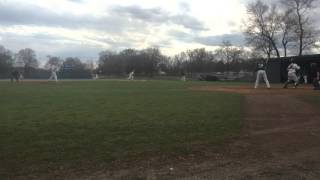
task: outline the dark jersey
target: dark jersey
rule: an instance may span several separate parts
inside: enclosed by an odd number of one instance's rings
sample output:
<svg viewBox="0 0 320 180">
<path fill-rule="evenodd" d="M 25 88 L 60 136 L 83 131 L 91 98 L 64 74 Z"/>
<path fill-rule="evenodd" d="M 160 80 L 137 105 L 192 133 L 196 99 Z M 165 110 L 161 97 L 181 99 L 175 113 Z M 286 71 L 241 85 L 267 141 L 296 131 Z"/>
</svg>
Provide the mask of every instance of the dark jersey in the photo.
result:
<svg viewBox="0 0 320 180">
<path fill-rule="evenodd" d="M 266 63 L 262 62 L 259 62 L 257 65 L 257 71 L 260 70 L 266 70 Z"/>
<path fill-rule="evenodd" d="M 20 75 L 21 74 L 17 71 L 14 71 L 11 73 L 13 77 L 19 77 Z"/>
</svg>

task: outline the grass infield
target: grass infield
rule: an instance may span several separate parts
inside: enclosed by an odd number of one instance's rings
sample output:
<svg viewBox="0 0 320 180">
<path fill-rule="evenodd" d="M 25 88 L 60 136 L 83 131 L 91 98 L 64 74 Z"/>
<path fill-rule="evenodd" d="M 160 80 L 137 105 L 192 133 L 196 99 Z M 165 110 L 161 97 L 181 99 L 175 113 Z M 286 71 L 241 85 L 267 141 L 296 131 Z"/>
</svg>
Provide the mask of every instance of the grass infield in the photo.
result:
<svg viewBox="0 0 320 180">
<path fill-rule="evenodd" d="M 5 82 L 0 82 L 0 177 L 6 177 L 41 173 L 64 166 L 76 167 L 78 163 L 84 162 L 103 163 L 109 163 L 115 160 L 125 160 L 132 157 L 149 154 L 174 155 L 187 154 L 192 152 L 194 146 L 199 145 L 212 146 L 217 145 L 225 138 L 238 134 L 242 124 L 242 114 L 241 107 L 244 97 L 238 94 L 217 92 L 200 92 L 188 90 L 188 87 L 209 84 L 204 82 L 154 81 L 114 81 L 71 81 L 61 82 L 57 84 L 44 82 L 26 82 L 18 84 Z"/>
</svg>

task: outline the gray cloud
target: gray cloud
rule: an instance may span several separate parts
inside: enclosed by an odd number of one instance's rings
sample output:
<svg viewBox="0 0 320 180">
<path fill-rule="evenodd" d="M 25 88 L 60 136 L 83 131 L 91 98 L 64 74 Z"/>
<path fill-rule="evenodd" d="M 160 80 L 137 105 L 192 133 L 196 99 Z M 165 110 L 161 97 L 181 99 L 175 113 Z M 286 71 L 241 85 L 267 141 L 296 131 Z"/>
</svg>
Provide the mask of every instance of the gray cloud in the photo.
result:
<svg viewBox="0 0 320 180">
<path fill-rule="evenodd" d="M 199 43 L 210 46 L 217 46 L 221 45 L 223 41 L 230 41 L 233 45 L 240 46 L 244 46 L 245 44 L 245 42 L 243 34 L 237 33 L 233 33 L 235 34 L 227 34 L 215 36 L 200 37 L 196 37 L 194 40 Z"/>
<path fill-rule="evenodd" d="M 57 25 L 64 26 L 65 24 L 69 24 L 70 19 L 74 19 L 76 17 L 72 17 L 72 15 L 66 16 L 61 15 L 50 12 L 50 10 L 45 9 L 41 8 L 41 7 L 28 5 L 28 6 L 20 4 L 16 5 L 12 4 L 6 4 L 2 3 L 0 6 L 1 11 L 0 12 L 0 20 L 1 24 L 10 25 L 36 25 L 34 24 L 41 25 Z M 64 19 L 63 21 L 60 19 Z"/>
<path fill-rule="evenodd" d="M 208 29 L 204 27 L 203 23 L 198 20 L 195 18 L 188 15 L 175 15 L 170 18 L 170 21 L 176 24 L 184 26 L 186 28 L 198 31 L 208 30 Z"/>
<path fill-rule="evenodd" d="M 174 39 L 184 42 L 192 42 L 194 38 L 194 35 L 193 35 L 189 33 L 184 32 L 176 30 L 172 30 L 167 33 L 167 34 L 172 37 L 174 37 Z"/>
<path fill-rule="evenodd" d="M 39 6 L 21 3 L 22 4 L 4 3 L 0 3 L 0 27 L 5 26 L 21 25 L 32 26 L 59 27 L 71 29 L 91 29 L 105 32 L 109 34 L 108 38 L 92 37 L 86 37 L 87 40 L 91 40 L 99 42 L 103 44 L 109 45 L 109 49 L 114 50 L 129 48 L 135 48 L 139 38 L 133 38 L 127 37 L 127 33 L 133 32 L 143 34 L 150 34 L 150 26 L 156 26 L 164 24 L 175 24 L 180 25 L 193 31 L 198 31 L 205 30 L 204 25 L 198 20 L 188 15 L 171 14 L 160 8 L 153 8 L 145 9 L 138 6 L 114 6 L 105 14 L 111 14 L 102 17 L 98 17 L 90 15 L 77 15 L 70 13 L 57 13 L 49 9 L 45 9 Z M 0 44 L 3 44 L 14 51 L 18 51 L 21 48 L 29 47 L 37 51 L 38 56 L 43 60 L 49 54 L 63 57 L 68 55 L 82 57 L 86 55 L 92 57 L 96 55 L 103 49 L 101 46 L 95 46 L 73 39 L 62 36 L 43 33 L 34 33 L 31 35 L 20 35 L 13 33 L 0 34 Z M 166 40 L 161 40 L 149 46 L 168 47 L 171 42 L 170 38 Z M 172 32 L 172 36 L 175 36 L 182 41 L 192 41 L 192 38 L 177 33 Z M 113 35 L 120 38 L 111 38 Z"/>
<path fill-rule="evenodd" d="M 71 40 L 67 38 L 62 36 L 52 35 L 45 33 L 35 33 L 29 36 L 24 36 L 27 37 L 28 37 L 39 40 L 44 40 L 49 41 L 47 40 L 51 41 L 64 39 L 65 40 Z"/>
<path fill-rule="evenodd" d="M 13 50 L 11 51 L 16 52 L 23 48 L 30 48 L 36 50 L 37 58 L 42 62 L 46 60 L 46 55 L 51 55 L 63 57 L 74 56 L 84 60 L 91 59 L 97 59 L 98 53 L 104 49 L 103 47 L 95 45 L 88 44 L 84 42 L 83 43 L 78 41 L 59 36 L 55 36 L 46 34 L 39 34 L 41 33 L 30 35 L 20 35 L 13 33 L 0 33 L 1 41 L 0 39 L 0 44 L 4 44 L 7 49 Z"/>
<path fill-rule="evenodd" d="M 197 19 L 186 14 L 173 15 L 168 12 L 167 12 L 160 8 L 152 8 L 148 9 L 142 8 L 138 6 L 117 6 L 111 9 L 112 13 L 113 13 L 119 16 L 127 16 L 131 18 L 138 19 L 142 21 L 161 24 L 162 23 L 170 23 L 180 25 L 188 29 L 194 30 L 198 31 L 207 30 L 202 22 Z"/>
<path fill-rule="evenodd" d="M 151 22 L 156 22 L 161 23 L 166 22 L 169 17 L 168 18 L 168 13 L 164 11 L 160 8 L 156 8 L 144 9 L 138 6 L 117 6 L 111 9 L 112 13 L 113 13 L 120 16 L 127 16 L 132 18 L 137 19 L 144 21 Z"/>
<path fill-rule="evenodd" d="M 187 33 L 182 31 L 176 30 L 172 30 L 167 32 L 167 35 L 171 37 L 176 40 L 178 40 L 182 42 L 189 43 L 194 42 L 209 46 L 219 46 L 221 45 L 223 41 L 230 41 L 233 45 L 240 46 L 244 46 L 245 44 L 245 39 L 243 34 L 241 33 L 226 34 L 214 36 L 200 36 L 196 33 Z"/>
<path fill-rule="evenodd" d="M 65 58 L 66 57 L 78 57 L 82 60 L 86 61 L 87 60 L 97 60 L 100 52 L 104 50 L 104 48 L 100 47 L 91 46 L 89 45 L 83 44 L 81 45 L 76 45 L 68 46 L 68 48 L 60 49 L 62 50 L 57 50 L 53 55 Z"/>
<path fill-rule="evenodd" d="M 8 26 L 13 25 L 22 25 L 39 26 L 56 27 L 60 27 L 72 29 L 76 28 L 79 29 L 93 29 L 107 32 L 112 33 L 120 33 L 127 30 L 129 26 L 131 30 L 135 30 L 139 31 L 143 30 L 139 23 L 135 22 L 129 22 L 126 18 L 119 16 L 111 16 L 97 17 L 89 15 L 60 14 L 54 12 L 49 9 L 45 9 L 41 7 L 33 5 L 22 5 L 24 4 L 17 5 L 6 3 L 0 3 L 0 25 L 4 25 Z"/>
<path fill-rule="evenodd" d="M 167 34 L 175 39 L 183 42 L 188 43 L 194 42 L 209 46 L 217 46 L 221 45 L 223 41 L 230 41 L 233 45 L 240 46 L 244 46 L 245 44 L 245 40 L 243 34 L 239 33 L 227 34 L 215 36 L 199 36 L 198 34 L 192 33 L 188 33 L 176 30 L 172 30 L 167 33 Z"/>
<path fill-rule="evenodd" d="M 134 31 L 145 31 L 147 25 L 151 23 L 155 24 L 170 23 L 180 25 L 193 30 L 206 30 L 202 22 L 188 15 L 173 15 L 159 8 L 153 8 L 145 9 L 138 6 L 116 6 L 110 9 L 112 15 L 108 16 L 98 17 L 90 15 L 77 15 L 69 13 L 55 13 L 49 9 L 45 9 L 42 7 L 34 5 L 4 3 L 0 3 L 0 24 L 5 25 L 27 25 L 42 26 L 57 27 L 85 29 L 94 29 L 112 33 L 118 33 L 129 30 Z"/>
</svg>

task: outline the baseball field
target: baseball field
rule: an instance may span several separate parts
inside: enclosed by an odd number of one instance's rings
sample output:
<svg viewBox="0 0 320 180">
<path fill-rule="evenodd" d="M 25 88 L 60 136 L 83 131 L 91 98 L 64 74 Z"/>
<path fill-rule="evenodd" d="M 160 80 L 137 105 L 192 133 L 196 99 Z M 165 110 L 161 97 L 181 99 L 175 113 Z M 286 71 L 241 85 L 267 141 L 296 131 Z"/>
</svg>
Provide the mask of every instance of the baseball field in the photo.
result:
<svg viewBox="0 0 320 180">
<path fill-rule="evenodd" d="M 252 84 L 238 83 L 224 83 L 165 81 L 137 81 L 99 80 L 97 81 L 62 81 L 58 83 L 42 81 L 27 81 L 19 83 L 0 82 L 0 176 L 4 179 L 197 179 L 242 179 L 259 177 L 261 179 L 278 178 L 301 179 L 315 179 L 320 176 L 320 114 L 318 110 L 320 106 L 320 95 L 308 86 L 302 86 L 297 89 L 282 89 L 278 84 L 270 90 L 262 88 L 256 90 L 252 89 Z"/>
</svg>

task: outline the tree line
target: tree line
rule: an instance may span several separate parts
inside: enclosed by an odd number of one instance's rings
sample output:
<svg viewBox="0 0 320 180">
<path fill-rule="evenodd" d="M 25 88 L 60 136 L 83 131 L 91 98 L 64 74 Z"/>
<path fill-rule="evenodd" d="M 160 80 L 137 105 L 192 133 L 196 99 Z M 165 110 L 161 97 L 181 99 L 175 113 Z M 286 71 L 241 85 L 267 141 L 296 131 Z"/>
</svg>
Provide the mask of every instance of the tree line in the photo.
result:
<svg viewBox="0 0 320 180">
<path fill-rule="evenodd" d="M 164 56 L 158 48 L 149 48 L 141 50 L 130 49 L 126 49 L 119 52 L 104 51 L 99 54 L 99 72 L 106 75 L 125 75 L 134 70 L 136 74 L 147 76 L 151 76 L 164 74 L 169 75 L 180 75 L 186 73 L 190 74 L 195 73 L 225 72 L 230 71 L 236 72 L 243 71 L 253 71 L 255 67 L 254 60 L 249 58 L 259 58 L 260 55 L 251 53 L 243 48 L 235 47 L 230 42 L 226 41 L 222 43 L 221 47 L 213 51 L 209 51 L 204 48 L 189 50 L 179 53 L 173 56 Z"/>
<path fill-rule="evenodd" d="M 97 68 L 91 63 L 85 63 L 76 57 L 69 57 L 64 59 L 54 56 L 48 56 L 48 59 L 44 66 L 40 68 L 39 63 L 35 51 L 29 48 L 23 49 L 17 53 L 13 53 L 0 45 L 0 77 L 8 77 L 13 69 L 19 69 L 26 78 L 45 78 L 49 76 L 51 66 L 55 66 L 62 67 L 58 74 L 64 78 L 90 78 L 91 74 L 110 75 L 117 75 L 124 76 L 134 70 L 136 74 L 143 76 L 165 75 L 180 75 L 183 73 L 198 73 L 221 72 L 231 71 L 235 72 L 244 71 L 250 71 L 254 70 L 253 60 L 247 60 L 253 57 L 259 57 L 259 55 L 238 47 L 233 46 L 229 41 L 224 41 L 219 48 L 214 51 L 209 51 L 203 48 L 184 51 L 173 56 L 167 56 L 162 53 L 159 48 L 149 48 L 140 50 L 132 49 L 125 49 L 119 52 L 115 52 L 107 50 L 100 52 Z"/>
<path fill-rule="evenodd" d="M 56 66 L 60 67 L 59 76 L 61 78 L 90 78 L 94 69 L 93 65 L 90 63 L 86 63 L 82 62 L 79 58 L 75 57 L 68 57 L 64 59 L 54 56 L 48 56 L 48 60 L 43 68 L 39 66 L 39 61 L 36 57 L 35 51 L 29 48 L 22 49 L 15 53 L 11 51 L 0 45 L 0 78 L 7 78 L 11 76 L 11 71 L 18 70 L 22 74 L 24 78 L 48 78 L 50 75 L 50 66 Z"/>
</svg>

